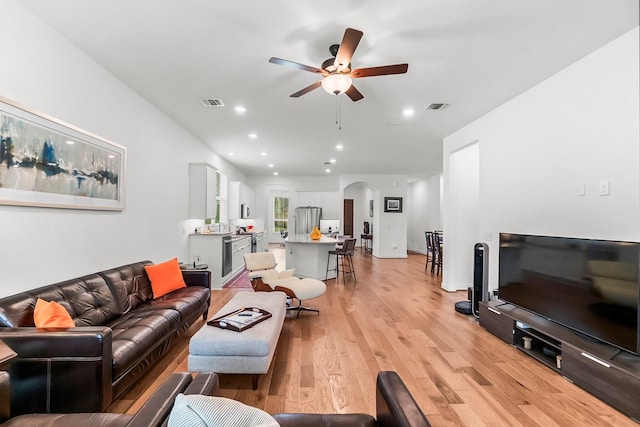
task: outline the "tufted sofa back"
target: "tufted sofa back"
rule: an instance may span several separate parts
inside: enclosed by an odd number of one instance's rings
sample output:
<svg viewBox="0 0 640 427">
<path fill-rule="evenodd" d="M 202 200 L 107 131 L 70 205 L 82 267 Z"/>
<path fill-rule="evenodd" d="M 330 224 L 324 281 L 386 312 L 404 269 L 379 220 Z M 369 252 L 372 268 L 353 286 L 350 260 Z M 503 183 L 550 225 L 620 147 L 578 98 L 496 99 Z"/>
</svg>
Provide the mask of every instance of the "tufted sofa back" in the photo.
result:
<svg viewBox="0 0 640 427">
<path fill-rule="evenodd" d="M 91 274 L 86 276 L 31 290 L 0 299 L 0 326 L 11 327 L 34 327 L 33 311 L 38 298 L 48 301 L 55 301 L 64 307 L 70 314 L 76 326 L 94 326 L 103 325 L 111 319 L 122 314 L 121 309 L 105 279 L 98 274 Z"/>
<path fill-rule="evenodd" d="M 151 284 L 144 268 L 145 265 L 152 265 L 153 263 L 147 260 L 126 265 L 97 273 L 105 278 L 117 300 L 123 314 L 152 299 L 153 295 Z"/>
</svg>

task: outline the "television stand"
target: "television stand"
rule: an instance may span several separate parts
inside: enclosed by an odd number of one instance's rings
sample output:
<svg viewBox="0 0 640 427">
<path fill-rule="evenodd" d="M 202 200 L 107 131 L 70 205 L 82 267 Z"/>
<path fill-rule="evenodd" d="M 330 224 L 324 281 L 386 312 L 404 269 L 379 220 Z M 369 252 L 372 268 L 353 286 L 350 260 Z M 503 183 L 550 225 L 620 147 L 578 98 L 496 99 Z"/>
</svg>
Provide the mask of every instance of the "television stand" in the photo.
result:
<svg viewBox="0 0 640 427">
<path fill-rule="evenodd" d="M 530 312 L 501 301 L 480 302 L 480 317 L 479 322 L 487 331 L 520 350 L 557 372 L 572 382 L 640 423 L 640 407 L 637 403 L 637 398 L 640 394 L 640 357 L 621 350 L 608 344 L 578 334 L 574 331 Z"/>
</svg>

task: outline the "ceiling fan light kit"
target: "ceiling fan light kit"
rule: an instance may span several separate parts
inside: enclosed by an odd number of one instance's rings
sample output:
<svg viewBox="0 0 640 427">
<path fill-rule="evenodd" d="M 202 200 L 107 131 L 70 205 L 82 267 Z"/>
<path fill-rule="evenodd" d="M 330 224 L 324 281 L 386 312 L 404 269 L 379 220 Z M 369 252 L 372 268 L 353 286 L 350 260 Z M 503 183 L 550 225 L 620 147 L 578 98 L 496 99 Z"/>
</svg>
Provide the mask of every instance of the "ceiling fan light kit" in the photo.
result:
<svg viewBox="0 0 640 427">
<path fill-rule="evenodd" d="M 334 57 L 324 61 L 321 68 L 314 67 L 275 57 L 268 59 L 272 63 L 292 67 L 297 69 L 322 75 L 323 79 L 289 96 L 299 97 L 321 86 L 329 93 L 337 95 L 344 93 L 354 102 L 364 97 L 352 83 L 353 79 L 376 76 L 407 73 L 408 64 L 401 64 L 364 68 L 352 70 L 351 61 L 353 54 L 364 33 L 356 29 L 346 28 L 341 45 L 331 45 L 329 50 Z"/>
<path fill-rule="evenodd" d="M 325 91 L 329 93 L 337 95 L 341 94 L 345 92 L 351 87 L 352 83 L 352 79 L 349 75 L 345 74 L 330 74 L 324 77 L 321 84 Z"/>
</svg>

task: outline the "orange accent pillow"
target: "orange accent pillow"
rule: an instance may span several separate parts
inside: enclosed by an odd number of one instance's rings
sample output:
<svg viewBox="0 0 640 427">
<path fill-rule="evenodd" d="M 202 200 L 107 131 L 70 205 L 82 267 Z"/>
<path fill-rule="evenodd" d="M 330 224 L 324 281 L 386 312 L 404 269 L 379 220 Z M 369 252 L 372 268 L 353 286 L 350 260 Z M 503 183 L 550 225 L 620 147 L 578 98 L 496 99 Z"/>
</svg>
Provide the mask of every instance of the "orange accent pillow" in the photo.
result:
<svg viewBox="0 0 640 427">
<path fill-rule="evenodd" d="M 145 266 L 145 269 L 150 280 L 154 298 L 158 298 L 175 290 L 186 287 L 178 262 L 177 258 L 174 258 L 166 262 L 154 265 Z"/>
<path fill-rule="evenodd" d="M 38 297 L 34 310 L 34 323 L 37 328 L 67 328 L 76 327 L 70 315 L 64 307 L 54 301 L 48 302 L 39 298 Z"/>
</svg>

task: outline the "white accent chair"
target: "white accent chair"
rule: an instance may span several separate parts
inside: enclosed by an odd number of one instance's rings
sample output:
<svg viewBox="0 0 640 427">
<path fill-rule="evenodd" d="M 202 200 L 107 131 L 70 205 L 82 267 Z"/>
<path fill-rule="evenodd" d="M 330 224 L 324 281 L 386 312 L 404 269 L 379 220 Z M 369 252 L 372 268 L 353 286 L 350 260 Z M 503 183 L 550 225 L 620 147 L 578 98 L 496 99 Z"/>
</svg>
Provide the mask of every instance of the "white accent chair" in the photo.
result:
<svg viewBox="0 0 640 427">
<path fill-rule="evenodd" d="M 276 261 L 273 253 L 268 252 L 244 254 L 245 266 L 254 291 L 259 292 L 283 291 L 290 299 L 298 299 L 298 306 L 289 306 L 287 310 L 298 310 L 297 317 L 299 317 L 301 311 L 313 311 L 319 313 L 318 309 L 311 308 L 303 305 L 303 301 L 321 296 L 326 292 L 326 285 L 321 281 L 310 278 L 299 278 L 294 276 L 295 270 L 292 269 L 281 271 L 276 270 Z"/>
</svg>

